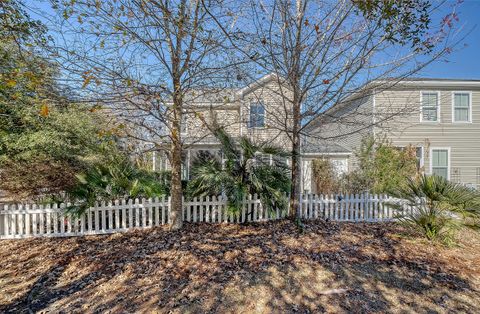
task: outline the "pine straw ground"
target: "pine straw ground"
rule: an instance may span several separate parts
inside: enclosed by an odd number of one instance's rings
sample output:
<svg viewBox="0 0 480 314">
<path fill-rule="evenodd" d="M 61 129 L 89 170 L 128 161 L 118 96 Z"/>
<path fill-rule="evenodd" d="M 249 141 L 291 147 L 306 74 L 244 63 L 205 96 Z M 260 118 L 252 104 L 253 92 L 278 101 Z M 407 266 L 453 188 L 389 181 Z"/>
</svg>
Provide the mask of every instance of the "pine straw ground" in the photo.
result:
<svg viewBox="0 0 480 314">
<path fill-rule="evenodd" d="M 461 231 L 458 246 L 446 247 L 431 244 L 393 224 L 364 224 L 308 222 L 304 233 L 300 234 L 292 223 L 285 220 L 247 225 L 187 224 L 185 229 L 179 232 L 171 232 L 162 227 L 149 230 L 110 235 L 65 238 L 0 241 L 0 312 L 122 313 L 126 312 L 195 313 L 214 312 L 225 313 L 336 312 L 379 312 L 416 313 L 455 312 L 480 313 L 480 236 L 474 232 Z"/>
</svg>

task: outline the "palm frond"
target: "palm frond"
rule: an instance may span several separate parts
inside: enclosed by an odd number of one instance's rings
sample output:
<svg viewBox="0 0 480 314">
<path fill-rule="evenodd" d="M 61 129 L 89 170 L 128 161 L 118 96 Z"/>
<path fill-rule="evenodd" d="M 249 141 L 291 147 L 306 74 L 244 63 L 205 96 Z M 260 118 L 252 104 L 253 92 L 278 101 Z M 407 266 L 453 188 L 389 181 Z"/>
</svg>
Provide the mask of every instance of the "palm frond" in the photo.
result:
<svg viewBox="0 0 480 314">
<path fill-rule="evenodd" d="M 456 183 L 454 183 L 442 177 L 434 175 L 423 175 L 416 179 L 410 179 L 406 187 L 400 188 L 392 193 L 396 197 L 403 199 L 407 206 L 414 209 L 406 214 L 399 217 L 400 221 L 414 227 L 422 232 L 428 239 L 432 240 L 438 237 L 444 239 L 450 239 L 451 234 L 459 224 L 465 224 L 465 218 L 471 218 L 475 219 L 480 217 L 480 197 L 479 192 Z M 393 206 L 401 209 L 406 205 L 404 204 L 397 204 Z"/>
<path fill-rule="evenodd" d="M 247 137 L 240 138 L 237 144 L 222 128 L 214 132 L 222 145 L 225 161 L 223 165 L 217 160 L 213 158 L 195 158 L 192 167 L 192 178 L 187 187 L 190 196 L 222 195 L 226 197 L 229 210 L 237 213 L 242 208 L 243 202 L 248 194 L 257 194 L 265 208 L 272 210 L 278 209 L 285 210 L 288 205 L 286 196 L 290 188 L 289 168 L 282 158 L 288 155 L 283 150 L 268 143 L 256 144 Z M 272 155 L 274 160 L 272 164 L 264 162 L 258 157 L 262 154 Z"/>
</svg>

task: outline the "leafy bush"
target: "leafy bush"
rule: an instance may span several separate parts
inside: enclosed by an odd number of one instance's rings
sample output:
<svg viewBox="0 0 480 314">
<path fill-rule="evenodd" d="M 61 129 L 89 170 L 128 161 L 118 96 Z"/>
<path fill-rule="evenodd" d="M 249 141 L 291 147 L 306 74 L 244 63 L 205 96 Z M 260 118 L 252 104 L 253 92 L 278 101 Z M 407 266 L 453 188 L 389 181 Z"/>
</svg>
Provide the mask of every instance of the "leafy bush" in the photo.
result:
<svg viewBox="0 0 480 314">
<path fill-rule="evenodd" d="M 411 227 L 421 232 L 427 239 L 432 240 L 441 239 L 445 241 L 451 241 L 453 235 L 456 227 L 466 224 L 469 219 L 474 219 L 480 217 L 480 196 L 479 192 L 466 187 L 462 185 L 451 182 L 442 177 L 434 175 L 433 176 L 423 175 L 416 179 L 408 179 L 408 184 L 393 191 L 393 195 L 401 199 L 405 200 L 407 205 L 414 209 L 413 212 L 399 217 L 400 221 Z"/>
<path fill-rule="evenodd" d="M 55 82 L 59 70 L 41 55 L 41 47 L 37 46 L 45 30 L 44 26 L 30 19 L 19 1 L 2 2 L 2 11 L 0 32 L 3 36 L 0 46 L 0 189 L 16 202 L 60 193 L 76 185 L 76 175 L 104 162 L 104 154 L 119 153 L 115 134 L 107 130 L 112 128 L 107 123 L 104 115 L 87 106 L 72 103 L 68 98 L 69 92 Z"/>
<path fill-rule="evenodd" d="M 344 176 L 342 183 L 343 189 L 351 193 L 359 193 L 367 191 L 374 193 L 386 193 L 400 186 L 405 186 L 408 182 L 408 178 L 413 178 L 418 175 L 417 162 L 415 152 L 415 148 L 411 146 L 401 149 L 392 146 L 391 142 L 381 138 L 377 138 L 369 136 L 362 139 L 361 144 L 355 155 L 358 161 L 358 165 L 356 169 Z"/>
<path fill-rule="evenodd" d="M 333 165 L 329 159 L 315 159 L 312 163 L 312 174 L 315 184 L 317 193 L 324 194 L 339 193 L 341 184 L 339 175 L 336 173 Z"/>
</svg>

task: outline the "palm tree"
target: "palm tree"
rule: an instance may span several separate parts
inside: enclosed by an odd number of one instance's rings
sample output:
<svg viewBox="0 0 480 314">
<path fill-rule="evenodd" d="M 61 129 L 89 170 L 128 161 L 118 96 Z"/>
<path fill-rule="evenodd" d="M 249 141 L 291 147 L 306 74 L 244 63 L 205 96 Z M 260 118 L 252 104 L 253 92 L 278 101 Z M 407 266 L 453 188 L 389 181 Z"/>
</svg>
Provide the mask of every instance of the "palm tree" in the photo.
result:
<svg viewBox="0 0 480 314">
<path fill-rule="evenodd" d="M 477 219 L 480 215 L 480 196 L 479 192 L 459 184 L 449 181 L 443 177 L 435 175 L 423 175 L 416 179 L 409 179 L 408 183 L 405 187 L 397 189 L 392 194 L 399 198 L 404 200 L 407 205 L 414 209 L 411 213 L 406 214 L 399 217 L 400 221 L 414 227 L 422 232 L 429 240 L 433 240 L 439 237 L 446 240 L 450 240 L 452 233 L 458 225 L 465 224 L 469 218 Z"/>
<path fill-rule="evenodd" d="M 237 214 L 242 207 L 243 201 L 248 194 L 257 194 L 264 208 L 268 210 L 286 210 L 288 203 L 287 194 L 290 188 L 289 168 L 285 162 L 287 155 L 282 149 L 268 144 L 257 145 L 244 136 L 240 138 L 238 144 L 227 134 L 223 128 L 217 128 L 212 131 L 220 142 L 224 156 L 223 162 L 213 155 L 208 153 L 200 154 L 192 163 L 192 178 L 187 185 L 187 189 L 189 197 L 212 195 L 224 195 L 227 199 L 227 208 Z M 262 156 L 272 156 L 272 163 L 263 161 Z"/>
</svg>

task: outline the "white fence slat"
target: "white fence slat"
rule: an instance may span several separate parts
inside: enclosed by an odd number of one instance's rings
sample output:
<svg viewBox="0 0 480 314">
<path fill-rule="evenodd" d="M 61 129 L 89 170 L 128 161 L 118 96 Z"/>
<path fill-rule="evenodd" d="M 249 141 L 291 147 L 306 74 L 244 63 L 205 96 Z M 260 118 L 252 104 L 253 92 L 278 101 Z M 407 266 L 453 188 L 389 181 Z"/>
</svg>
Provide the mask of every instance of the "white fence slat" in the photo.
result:
<svg viewBox="0 0 480 314">
<path fill-rule="evenodd" d="M 162 217 L 161 219 L 162 225 L 166 223 L 167 207 L 170 202 L 170 197 L 167 198 L 167 199 L 164 197 L 162 197 L 162 204 L 161 213 Z"/>
<path fill-rule="evenodd" d="M 43 212 L 44 207 L 41 203 L 38 207 L 39 207 L 38 220 L 37 219 L 38 230 L 38 234 L 43 235 L 44 233 L 44 221 L 43 216 L 44 210 Z"/>
<path fill-rule="evenodd" d="M 336 195 L 335 198 L 334 202 L 336 205 L 335 211 L 336 215 L 335 216 L 335 220 L 341 221 L 342 219 L 341 214 L 340 214 L 342 202 L 341 199 L 341 195 Z"/>
<path fill-rule="evenodd" d="M 59 207 L 60 207 L 59 220 L 60 233 L 63 235 L 64 233 L 65 235 L 65 216 L 64 218 L 65 204 L 63 203 L 61 203 Z M 33 224 L 37 224 L 35 223 L 32 224 L 33 227 Z"/>
<path fill-rule="evenodd" d="M 31 234 L 31 215 L 29 212 L 31 207 L 30 204 L 26 204 L 25 207 L 25 234 L 26 236 L 30 236 Z M 57 233 L 57 229 L 53 232 Z M 56 207 L 53 208 L 56 209 Z M 1 231 L 0 233 L 1 235 Z"/>
<path fill-rule="evenodd" d="M 199 202 L 200 203 L 199 208 L 199 222 L 203 222 L 205 221 L 204 216 L 204 205 L 206 202 L 206 197 L 200 197 Z"/>
<path fill-rule="evenodd" d="M 194 197 L 193 201 L 192 216 L 192 220 L 194 223 L 197 222 L 198 216 L 198 198 L 196 197 Z"/>
<path fill-rule="evenodd" d="M 109 201 L 107 207 L 105 208 L 107 219 L 107 231 L 113 230 L 113 219 L 114 221 L 113 215 L 114 209 L 113 211 L 113 206 L 114 206 L 112 201 Z"/>
<path fill-rule="evenodd" d="M 106 204 L 103 200 L 103 203 L 102 201 L 99 210 L 98 208 L 99 213 L 101 216 L 100 228 L 104 233 L 106 230 Z"/>
<path fill-rule="evenodd" d="M 52 208 L 54 212 L 52 214 L 53 230 L 53 234 L 57 234 L 59 231 L 58 232 L 59 221 L 59 217 L 60 213 L 58 211 L 58 205 L 57 203 L 53 203 Z M 27 215 L 27 219 L 28 217 L 30 215 Z"/>
<path fill-rule="evenodd" d="M 157 226 L 160 224 L 161 208 L 164 205 L 161 205 L 161 201 L 157 196 L 154 200 L 155 205 L 153 209 L 152 207 L 152 213 L 153 211 L 154 219 L 153 217 L 154 222 L 151 222 L 155 225 L 153 226 Z"/>
<path fill-rule="evenodd" d="M 46 226 L 45 234 L 49 234 L 53 232 L 51 229 L 51 214 L 50 212 L 51 206 L 50 204 L 46 204 L 45 209 L 46 209 L 45 218 L 45 228 Z"/>
<path fill-rule="evenodd" d="M 128 228 L 133 228 L 134 226 L 133 222 L 134 214 L 133 216 L 134 210 L 134 208 L 133 199 L 129 199 L 128 202 L 128 214 L 127 212 L 128 220 Z"/>
<path fill-rule="evenodd" d="M 214 195 L 212 198 L 212 205 L 210 221 L 213 223 L 217 222 L 218 211 L 218 207 L 217 196 Z"/>
<path fill-rule="evenodd" d="M 0 218 L 0 235 L 4 235 L 6 237 L 10 235 L 8 228 L 8 219 L 9 215 L 7 214 L 8 210 L 8 206 L 6 203 L 3 207 L 3 213 L 1 213 Z"/>
<path fill-rule="evenodd" d="M 210 221 L 210 207 L 211 205 L 210 200 L 210 196 L 206 196 L 205 205 L 205 222 L 209 223 Z"/>
<path fill-rule="evenodd" d="M 134 227 L 139 227 L 140 225 L 140 202 L 138 198 L 137 197 L 134 201 Z"/>
<path fill-rule="evenodd" d="M 65 216 L 67 220 L 67 232 L 71 234 L 71 233 L 75 231 L 74 227 L 74 223 L 73 219 L 72 214 L 69 214 Z M 67 203 L 67 208 L 70 208 L 71 204 L 72 203 Z"/>
<path fill-rule="evenodd" d="M 146 213 L 146 206 L 148 206 L 147 202 L 145 198 L 144 197 L 141 201 L 140 209 L 141 219 L 142 222 L 141 227 L 145 227 L 147 226 Z"/>
<path fill-rule="evenodd" d="M 24 221 L 25 209 L 24 205 L 22 204 L 19 205 L 21 206 L 19 212 L 19 213 L 17 217 L 17 231 L 18 235 L 25 235 Z"/>
<path fill-rule="evenodd" d="M 120 219 L 119 215 L 120 209 L 120 202 L 118 199 L 114 201 L 115 211 L 114 209 L 115 221 L 115 229 L 120 229 Z"/>
<path fill-rule="evenodd" d="M 88 208 L 86 214 L 87 215 L 86 230 L 87 232 L 92 233 L 94 231 L 93 226 L 93 213 L 91 208 Z"/>
<path fill-rule="evenodd" d="M 10 221 L 9 225 L 10 225 L 11 234 L 15 236 L 17 232 L 16 222 L 16 218 L 17 214 L 16 213 L 12 213 L 10 216 Z M 19 205 L 15 206 L 15 210 L 18 210 L 18 206 Z"/>
</svg>

